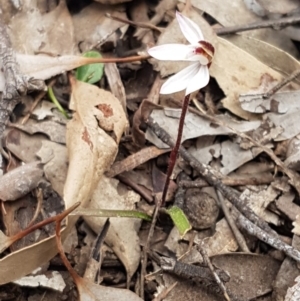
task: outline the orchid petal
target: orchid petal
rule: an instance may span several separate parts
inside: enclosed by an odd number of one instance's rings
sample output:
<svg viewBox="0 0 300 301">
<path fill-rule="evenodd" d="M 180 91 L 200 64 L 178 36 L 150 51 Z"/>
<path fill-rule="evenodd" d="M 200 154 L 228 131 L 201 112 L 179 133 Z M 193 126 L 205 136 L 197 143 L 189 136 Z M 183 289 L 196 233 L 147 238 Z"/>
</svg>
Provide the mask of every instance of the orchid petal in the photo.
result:
<svg viewBox="0 0 300 301">
<path fill-rule="evenodd" d="M 194 63 L 187 67 L 168 79 L 162 86 L 160 92 L 162 94 L 169 94 L 177 92 L 186 89 L 190 82 L 193 78 L 198 72 L 201 66 L 199 62 L 195 63 Z"/>
<path fill-rule="evenodd" d="M 200 67 L 198 70 L 197 74 L 192 77 L 189 82 L 186 89 L 186 95 L 199 90 L 207 85 L 209 81 L 209 71 L 207 66 L 205 65 L 200 65 Z"/>
<path fill-rule="evenodd" d="M 195 44 L 204 39 L 203 35 L 198 25 L 194 22 L 177 11 L 176 12 L 176 17 L 179 24 L 182 32 L 185 37 L 190 44 Z"/>
<path fill-rule="evenodd" d="M 161 45 L 153 47 L 148 50 L 149 55 L 159 60 L 174 61 L 197 60 L 193 57 L 195 57 L 195 49 L 196 47 L 191 45 L 177 44 L 163 44 L 165 45 Z"/>
</svg>

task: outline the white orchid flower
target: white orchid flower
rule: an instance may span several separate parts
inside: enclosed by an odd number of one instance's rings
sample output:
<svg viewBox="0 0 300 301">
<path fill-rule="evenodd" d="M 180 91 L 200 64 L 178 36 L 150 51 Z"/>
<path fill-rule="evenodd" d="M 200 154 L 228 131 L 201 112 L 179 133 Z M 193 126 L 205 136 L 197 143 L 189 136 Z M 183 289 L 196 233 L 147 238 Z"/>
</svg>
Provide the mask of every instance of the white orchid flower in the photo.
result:
<svg viewBox="0 0 300 301">
<path fill-rule="evenodd" d="M 207 85 L 209 81 L 209 73 L 208 68 L 212 60 L 214 52 L 214 47 L 208 42 L 204 40 L 203 35 L 197 24 L 180 13 L 176 11 L 176 17 L 182 32 L 185 37 L 190 44 L 189 45 L 179 44 L 166 44 L 154 47 L 148 50 L 149 55 L 159 60 L 178 61 L 191 61 L 193 63 L 168 79 L 162 86 L 160 93 L 163 94 L 169 94 L 186 89 L 186 95 L 199 90 Z"/>
</svg>

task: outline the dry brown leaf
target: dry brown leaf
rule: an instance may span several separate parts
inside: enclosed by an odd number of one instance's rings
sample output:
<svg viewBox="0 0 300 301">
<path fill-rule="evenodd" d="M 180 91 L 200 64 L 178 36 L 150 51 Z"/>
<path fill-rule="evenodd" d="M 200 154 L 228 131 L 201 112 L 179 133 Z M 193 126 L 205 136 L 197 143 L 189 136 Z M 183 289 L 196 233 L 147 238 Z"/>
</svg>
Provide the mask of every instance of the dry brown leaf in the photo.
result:
<svg viewBox="0 0 300 301">
<path fill-rule="evenodd" d="M 154 146 L 150 146 L 143 149 L 142 149 L 136 153 L 133 154 L 124 159 L 125 160 L 115 162 L 110 169 L 106 174 L 106 176 L 111 177 L 113 177 L 125 171 L 129 171 L 148 161 L 161 155 L 164 153 L 170 151 L 168 150 L 163 149 L 161 150 Z"/>
<path fill-rule="evenodd" d="M 296 219 L 293 223 L 293 227 L 294 227 L 292 231 L 293 233 L 299 236 L 300 236 L 300 214 L 296 216 Z"/>
<path fill-rule="evenodd" d="M 32 113 L 32 117 L 33 116 L 38 120 L 42 120 L 46 118 L 46 117 L 50 117 L 54 116 L 52 110 L 56 108 L 56 106 L 54 103 L 47 101 L 41 101 L 35 108 Z"/>
<path fill-rule="evenodd" d="M 293 287 L 289 288 L 285 297 L 284 301 L 298 301 L 300 298 L 300 276 L 298 276 L 295 280 L 296 284 Z"/>
<path fill-rule="evenodd" d="M 261 21 L 261 18 L 260 18 L 249 11 L 246 7 L 244 1 L 240 0 L 234 0 L 236 1 L 228 0 L 222 1 L 222 6 L 217 2 L 213 0 L 206 0 L 202 1 L 196 0 L 191 0 L 192 5 L 200 10 L 204 11 L 210 15 L 215 19 L 222 25 L 227 27 L 232 26 Z M 238 35 L 241 36 L 248 36 L 265 41 L 286 50 L 296 56 L 297 51 L 292 41 L 281 32 L 277 30 L 267 29 L 262 29 L 247 31 Z M 180 0 L 181 2 L 185 2 L 185 0 Z"/>
<path fill-rule="evenodd" d="M 125 91 L 120 74 L 116 64 L 114 63 L 107 63 L 109 64 L 105 64 L 105 66 L 104 71 L 111 91 L 116 98 L 118 98 L 125 112 L 127 112 L 126 105 L 126 96 Z"/>
<path fill-rule="evenodd" d="M 300 105 L 298 100 L 300 96 L 300 91 L 291 91 L 277 92 L 270 98 L 264 99 L 263 94 L 253 95 L 261 92 L 255 90 L 257 91 L 249 91 L 249 93 L 240 96 L 240 102 L 243 109 L 250 112 L 257 113 L 273 112 L 274 113 L 284 114 L 288 112 L 298 111 L 300 110 Z M 264 87 L 261 93 L 267 92 L 277 83 L 273 83 L 267 86 L 270 88 Z"/>
<path fill-rule="evenodd" d="M 57 271 L 50 271 L 46 274 L 35 275 L 27 276 L 23 277 L 13 282 L 16 284 L 26 287 L 42 287 L 62 292 L 66 286 L 66 284 L 61 274 Z"/>
<path fill-rule="evenodd" d="M 209 257 L 216 255 L 232 252 L 236 251 L 238 249 L 238 245 L 234 236 L 225 218 L 224 218 L 217 222 L 216 225 L 216 231 L 214 235 L 210 237 L 205 238 L 204 241 L 205 248 L 207 252 Z M 194 242 L 197 243 L 197 237 Z M 200 238 L 200 243 L 202 240 L 202 238 Z"/>
<path fill-rule="evenodd" d="M 128 218 L 110 218 L 110 226 L 105 241 L 114 251 L 126 268 L 128 282 L 136 270 L 140 262 L 140 246 L 137 232 L 141 224 L 141 220 Z M 93 209 L 133 210 L 137 209 L 135 205 L 140 199 L 140 196 L 134 192 L 128 189 L 117 180 L 108 178 L 103 176 L 98 183 L 90 202 L 87 207 Z M 85 216 L 84 219 L 95 232 L 95 233 L 99 233 L 103 226 L 107 218 Z"/>
<path fill-rule="evenodd" d="M 119 28 L 124 26 L 124 23 L 109 18 L 104 15 L 107 13 L 112 14 L 123 19 L 127 19 L 126 13 L 123 5 L 111 6 L 104 4 L 109 4 L 109 1 L 104 1 L 103 4 L 98 3 L 94 2 L 84 8 L 78 13 L 72 16 L 74 27 L 76 45 L 80 45 L 81 50 L 85 51 L 100 45 L 108 40 L 112 40 L 111 36 Z M 125 25 L 126 28 L 129 25 Z"/>
<path fill-rule="evenodd" d="M 90 198 L 97 184 L 99 179 L 104 172 L 113 162 L 118 147 L 118 143 L 126 126 L 126 118 L 123 110 L 118 100 L 110 93 L 85 83 L 72 79 L 72 92 L 70 104 L 71 109 L 77 109 L 72 120 L 68 123 L 67 130 L 67 143 L 69 154 L 69 167 L 68 174 L 64 190 L 64 197 L 66 208 L 68 208 L 79 200 L 84 205 Z M 54 257 L 57 252 L 56 242 L 54 237 L 50 237 L 42 241 L 33 245 L 10 254 L 0 260 L 0 284 L 7 283 L 17 279 L 29 273 L 33 270 Z M 62 239 L 64 240 L 71 229 L 75 224 L 77 217 L 73 216 L 68 218 L 68 223 L 66 228 L 62 232 Z M 107 119 L 106 122 L 100 121 L 104 126 L 114 133 L 114 139 L 101 128 L 100 128 L 96 118 L 100 118 Z M 111 116 L 105 115 L 101 110 L 96 107 L 98 106 L 110 108 Z"/>
<path fill-rule="evenodd" d="M 44 80 L 67 71 L 72 70 L 78 67 L 83 65 L 90 64 L 90 59 L 82 56 L 69 55 L 65 55 L 57 57 L 46 55 L 33 55 L 17 54 L 17 61 L 19 64 L 22 72 L 29 77 L 33 77 L 37 79 L 42 79 Z"/>
<path fill-rule="evenodd" d="M 11 152 L 18 158 L 22 161 L 26 163 L 32 162 L 37 160 L 36 153 L 41 147 L 43 141 L 48 140 L 43 134 L 31 135 L 27 134 L 17 129 L 12 129 L 7 132 L 5 139 L 5 145 L 8 149 Z"/>
<path fill-rule="evenodd" d="M 202 136 L 209 135 L 211 136 L 229 134 L 233 132 L 226 127 L 221 126 L 215 127 L 209 120 L 197 115 L 193 113 L 187 112 L 185 119 L 185 126 L 183 130 L 182 142 L 186 140 Z M 181 113 L 181 109 L 164 108 L 164 110 L 153 110 L 151 116 L 162 128 L 166 130 L 173 139 L 176 139 L 178 130 L 179 118 Z M 259 127 L 261 123 L 260 121 L 243 121 L 239 122 L 225 115 L 218 115 L 218 119 L 229 126 L 241 132 L 245 132 L 253 130 Z M 146 135 L 146 139 L 155 145 L 160 148 L 170 147 L 165 144 L 155 135 L 147 128 Z"/>
<path fill-rule="evenodd" d="M 224 254 L 215 256 L 211 258 L 213 264 L 219 268 L 226 271 L 230 274 L 230 281 L 226 285 L 231 294 L 237 296 L 233 300 L 250 300 L 260 296 L 263 296 L 272 290 L 272 283 L 277 273 L 280 266 L 280 262 L 274 259 L 269 256 L 244 253 L 233 253 L 229 254 Z M 168 287 L 176 281 L 178 281 L 178 283 L 174 289 L 163 299 L 167 301 L 198 300 L 205 301 L 220 301 L 224 300 L 224 296 L 221 294 L 212 293 L 208 286 L 195 285 L 190 279 L 186 280 L 181 279 L 181 277 L 179 282 L 178 278 L 166 273 L 163 276 L 164 285 Z"/>
<path fill-rule="evenodd" d="M 285 76 L 289 75 L 300 68 L 300 64 L 298 60 L 294 57 L 280 48 L 279 48 L 268 43 L 264 40 L 259 40 L 255 38 L 244 36 L 240 36 L 233 35 L 226 37 L 226 39 L 245 51 L 252 55 L 264 64 L 280 73 Z"/>
<path fill-rule="evenodd" d="M 231 253 L 218 256 L 215 256 L 211 259 L 213 264 L 219 268 L 229 272 L 231 279 L 226 285 L 230 291 L 236 295 L 241 300 L 250 300 L 259 296 L 263 296 L 272 289 L 273 282 L 278 272 L 281 263 L 277 260 L 267 255 L 263 255 L 244 253 Z"/>
<path fill-rule="evenodd" d="M 208 164 L 214 159 L 219 158 L 222 165 L 220 171 L 224 176 L 235 170 L 241 166 L 245 163 L 250 161 L 258 155 L 262 150 L 254 148 L 250 150 L 245 150 L 241 148 L 237 142 L 232 142 L 231 140 L 227 140 L 221 143 L 211 145 L 206 147 L 200 148 L 193 146 L 189 148 L 189 152 L 197 159 L 202 163 Z"/>
<path fill-rule="evenodd" d="M 44 134 L 49 137 L 51 141 L 59 143 L 64 144 L 66 143 L 65 138 L 65 134 L 66 128 L 64 124 L 57 122 L 48 119 L 37 122 L 36 120 L 30 118 L 24 125 L 20 123 L 16 123 L 12 124 L 12 126 L 21 130 L 29 134 L 43 133 Z"/>
<path fill-rule="evenodd" d="M 288 193 L 284 193 L 275 201 L 276 207 L 279 211 L 284 213 L 284 215 L 288 217 L 291 221 L 295 221 L 298 214 L 300 214 L 300 207 L 295 203 L 293 201 L 295 198 L 295 194 L 292 192 L 286 192 Z"/>
<path fill-rule="evenodd" d="M 251 209 L 260 217 L 266 221 L 275 225 L 280 225 L 281 223 L 280 219 L 278 215 L 272 212 L 267 209 L 268 205 L 276 199 L 280 193 L 280 190 L 274 189 L 271 185 L 265 188 L 262 184 L 261 186 L 253 187 L 253 190 L 251 191 L 247 189 L 244 190 L 240 197 L 243 200 L 248 200 L 247 204 L 248 204 Z"/>
<path fill-rule="evenodd" d="M 37 187 L 42 178 L 43 174 L 43 170 L 41 162 L 38 161 L 19 166 L 3 175 L 0 179 L 0 199 L 3 201 L 13 201 L 18 199 L 24 196 L 32 190 Z"/>
<path fill-rule="evenodd" d="M 70 108 L 75 111 L 72 119 L 67 126 L 67 141 L 69 160 L 69 168 L 64 190 L 64 198 L 67 206 L 79 200 L 84 207 L 86 203 L 90 199 L 102 175 L 110 166 L 113 162 L 117 153 L 119 141 L 127 124 L 126 117 L 120 102 L 111 93 L 92 85 L 81 82 L 71 78 L 72 92 L 70 103 Z"/>
<path fill-rule="evenodd" d="M 272 296 L 274 300 L 284 300 L 285 297 L 287 293 L 287 289 L 294 286 L 295 284 L 295 280 L 299 275 L 299 270 L 295 261 L 289 257 L 286 257 L 282 263 L 278 272 L 275 280 L 273 283 L 273 291 Z M 292 241 L 292 246 L 298 249 L 299 249 L 299 236 L 295 235 L 294 234 Z"/>
<path fill-rule="evenodd" d="M 29 2 L 27 5 L 23 4 L 22 10 L 17 13 L 11 20 L 9 27 L 11 40 L 12 40 L 13 48 L 16 52 L 27 54 L 32 54 L 41 52 L 50 53 L 54 55 L 73 54 L 75 45 L 74 43 L 73 26 L 71 17 L 65 1 L 60 1 L 58 6 L 52 11 L 42 15 L 37 6 Z M 30 38 L 27 37 L 30 32 Z"/>
<path fill-rule="evenodd" d="M 121 300 L 132 301 L 142 301 L 142 299 L 137 295 L 129 290 L 111 287 L 102 286 L 80 277 L 78 277 L 77 287 L 79 295 L 79 301 L 117 301 Z"/>
<path fill-rule="evenodd" d="M 223 38 L 218 38 L 218 48 L 215 55 L 210 70 L 211 77 L 215 77 L 218 83 L 227 97 L 222 101 L 225 107 L 235 114 L 243 118 L 248 119 L 257 118 L 249 113 L 244 111 L 241 107 L 238 98 L 240 94 L 246 94 L 249 90 L 259 86 L 263 76 L 268 75 L 275 80 L 281 80 L 282 76 L 277 72 L 262 63 L 257 59 L 238 47 Z"/>
<path fill-rule="evenodd" d="M 44 172 L 47 179 L 51 184 L 52 188 L 63 198 L 63 192 L 65 180 L 67 176 L 68 168 L 68 161 L 67 150 L 66 146 L 51 141 L 43 140 L 40 149 L 35 154 L 41 159 L 44 164 Z"/>
<path fill-rule="evenodd" d="M 298 171 L 300 170 L 300 150 L 299 135 L 290 140 L 288 146 L 286 154 L 286 159 L 284 163 L 287 167 L 292 169 Z"/>
<path fill-rule="evenodd" d="M 131 18 L 132 21 L 136 22 L 140 22 L 147 23 L 149 22 L 148 9 L 149 9 L 148 4 L 145 0 L 141 0 L 143 1 L 134 1 L 130 7 L 129 8 L 129 14 Z M 136 39 L 141 39 L 142 44 L 151 45 L 155 44 L 154 43 L 154 34 L 152 30 L 148 30 L 146 34 L 141 38 L 138 34 L 139 29 L 141 28 L 137 28 L 135 33 L 134 36 L 138 38 Z"/>
<path fill-rule="evenodd" d="M 67 71 L 72 70 L 81 66 L 97 62 L 100 58 L 89 58 L 81 56 L 69 55 L 65 55 L 57 57 L 46 55 L 33 55 L 17 54 L 16 57 L 18 63 L 23 74 L 36 79 L 46 80 L 56 75 L 61 74 Z M 0 91 L 3 91 L 5 82 L 4 76 L 2 71 L 0 69 Z"/>
<path fill-rule="evenodd" d="M 275 2 L 271 0 L 258 0 L 254 1 L 248 0 L 244 0 L 244 2 L 248 8 L 250 10 L 255 13 L 259 15 L 266 16 L 270 16 L 274 14 L 287 14 L 294 10 L 297 10 L 299 6 L 299 2 L 296 0 L 284 0 L 277 2 Z"/>
</svg>

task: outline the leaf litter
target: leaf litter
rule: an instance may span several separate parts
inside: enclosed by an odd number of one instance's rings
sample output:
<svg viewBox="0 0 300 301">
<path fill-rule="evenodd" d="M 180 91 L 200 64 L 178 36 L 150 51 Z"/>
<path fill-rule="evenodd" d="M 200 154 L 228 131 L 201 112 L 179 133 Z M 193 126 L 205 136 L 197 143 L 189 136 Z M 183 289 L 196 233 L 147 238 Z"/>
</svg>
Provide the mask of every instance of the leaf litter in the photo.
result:
<svg viewBox="0 0 300 301">
<path fill-rule="evenodd" d="M 162 0 L 156 5 L 149 0 L 134 1 L 82 1 L 81 6 L 72 1 L 63 1 L 48 7 L 25 1 L 17 11 L 1 7 L 9 29 L 9 34 L 21 71 L 27 76 L 46 81 L 54 77 L 53 93 L 71 120 L 66 119 L 41 91 L 24 97 L 11 118 L 3 138 L 2 176 L 0 182 L 2 225 L 0 236 L 1 257 L 0 262 L 0 299 L 14 298 L 34 300 L 44 294 L 50 300 L 180 300 L 185 299 L 222 300 L 223 296 L 211 269 L 209 278 L 199 275 L 197 267 L 209 266 L 204 250 L 217 270 L 221 269 L 230 275 L 230 281 L 224 283 L 230 300 L 249 300 L 255 298 L 296 300 L 299 281 L 297 268 L 300 226 L 299 190 L 299 139 L 300 131 L 298 106 L 299 80 L 296 76 L 274 93 L 272 89 L 299 69 L 297 41 L 295 37 L 296 25 L 245 31 L 241 34 L 218 36 L 218 28 L 258 23 L 264 18 L 292 16 L 300 5 L 294 1 L 284 0 L 276 7 L 265 1 L 233 1 L 183 1 Z M 162 141 L 146 122 L 152 120 L 173 139 L 177 137 L 183 92 L 160 97 L 159 92 L 163 80 L 186 67 L 186 62 L 159 61 L 152 58 L 146 61 L 148 48 L 169 43 L 186 43 L 174 16 L 178 9 L 200 27 L 205 39 L 215 47 L 215 54 L 209 69 L 211 78 L 208 86 L 194 93 L 184 124 L 182 144 L 209 172 L 203 172 L 183 156 L 177 159 L 165 210 L 161 208 L 154 234 L 160 241 L 147 247 L 146 238 L 151 227 L 145 215 L 137 215 L 141 210 L 151 216 L 163 190 L 169 159 L 170 144 Z M 84 276 L 88 258 L 102 232 L 101 243 L 97 250 L 94 275 L 89 279 Z M 258 219 L 267 239 L 263 239 L 259 231 L 246 233 L 251 227 L 241 217 L 247 210 Z M 175 208 L 185 223 L 196 225 L 205 217 L 205 226 L 181 229 L 177 219 L 168 215 Z M 133 218 L 110 216 L 108 230 L 102 233 L 108 222 L 102 210 L 132 213 Z M 174 259 L 178 269 L 166 270 L 159 259 L 162 255 Z M 242 202 L 245 211 L 238 211 L 228 194 L 223 201 L 218 192 L 227 192 Z M 64 269 L 57 255 L 57 245 L 61 254 L 66 253 L 79 275 L 63 259 Z M 64 210 L 79 206 L 80 215 L 71 213 L 60 226 Z M 86 58 L 80 55 L 90 50 L 99 52 L 103 59 Z M 140 269 L 145 249 L 148 255 L 146 274 Z M 5 90 L 5 77 L 0 72 L 0 91 Z M 242 253 L 241 236 L 249 252 Z M 86 67 L 86 75 L 77 67 L 97 63 Z M 137 58 L 127 61 L 121 59 L 132 56 Z M 72 287 L 70 274 L 78 289 Z M 213 170 L 213 182 L 207 175 Z M 264 223 L 272 226 L 273 230 L 263 227 Z M 228 207 L 229 216 L 221 208 Z M 57 242 L 60 236 L 65 246 Z M 37 275 L 32 272 L 41 266 Z"/>
</svg>

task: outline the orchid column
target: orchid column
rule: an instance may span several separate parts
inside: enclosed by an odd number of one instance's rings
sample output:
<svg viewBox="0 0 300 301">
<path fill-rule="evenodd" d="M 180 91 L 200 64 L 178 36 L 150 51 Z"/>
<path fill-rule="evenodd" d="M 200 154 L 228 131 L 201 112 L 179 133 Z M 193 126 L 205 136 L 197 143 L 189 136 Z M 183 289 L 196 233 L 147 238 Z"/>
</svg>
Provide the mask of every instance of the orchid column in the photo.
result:
<svg viewBox="0 0 300 301">
<path fill-rule="evenodd" d="M 168 79 L 162 86 L 160 92 L 162 94 L 169 94 L 181 91 L 186 90 L 182 111 L 179 123 L 178 133 L 176 143 L 171 152 L 169 165 L 167 172 L 167 177 L 161 201 L 161 204 L 164 204 L 166 197 L 170 181 L 170 178 L 173 171 L 181 142 L 185 116 L 187 111 L 190 97 L 190 94 L 206 86 L 209 81 L 209 69 L 214 53 L 214 47 L 208 42 L 204 40 L 201 30 L 194 22 L 180 13 L 176 11 L 176 17 L 182 32 L 185 37 L 190 44 L 186 45 L 182 44 L 167 44 L 154 47 L 148 50 L 149 55 L 159 60 L 180 61 L 191 61 L 190 65 Z"/>
</svg>

